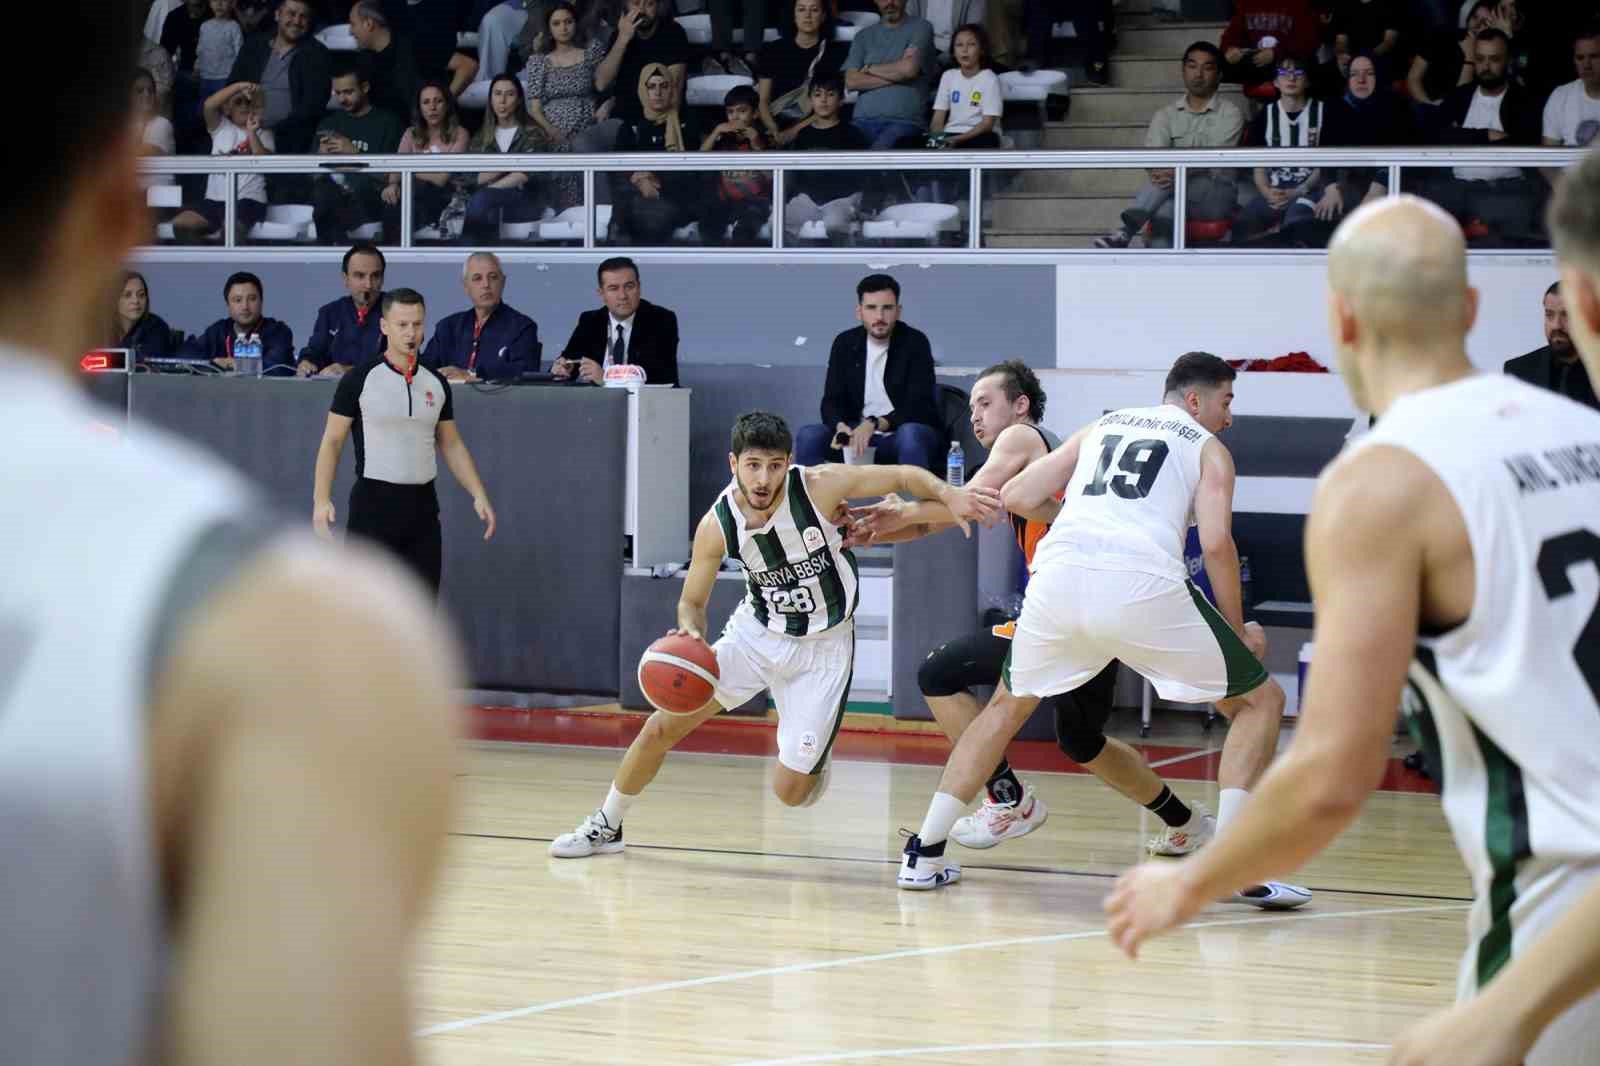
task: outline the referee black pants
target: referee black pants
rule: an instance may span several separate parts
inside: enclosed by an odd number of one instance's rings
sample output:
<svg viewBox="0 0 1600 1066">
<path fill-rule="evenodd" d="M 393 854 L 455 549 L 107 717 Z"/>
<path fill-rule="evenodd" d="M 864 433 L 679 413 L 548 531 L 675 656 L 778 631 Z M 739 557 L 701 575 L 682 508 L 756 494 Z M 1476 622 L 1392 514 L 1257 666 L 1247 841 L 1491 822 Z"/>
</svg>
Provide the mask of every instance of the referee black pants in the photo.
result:
<svg viewBox="0 0 1600 1066">
<path fill-rule="evenodd" d="M 419 485 L 405 485 L 359 477 L 350 495 L 347 529 L 350 535 L 363 537 L 380 544 L 397 556 L 437 595 L 440 586 L 442 547 L 436 492 L 433 481 Z"/>
</svg>

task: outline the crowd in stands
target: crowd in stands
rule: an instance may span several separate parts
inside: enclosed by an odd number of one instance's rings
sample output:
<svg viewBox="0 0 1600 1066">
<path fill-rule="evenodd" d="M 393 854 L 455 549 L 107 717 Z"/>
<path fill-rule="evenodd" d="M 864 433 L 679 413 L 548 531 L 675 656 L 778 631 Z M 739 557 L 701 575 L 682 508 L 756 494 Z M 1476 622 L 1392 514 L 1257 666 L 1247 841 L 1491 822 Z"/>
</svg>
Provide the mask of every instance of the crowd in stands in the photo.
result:
<svg viewBox="0 0 1600 1066">
<path fill-rule="evenodd" d="M 1102 0 L 709 0 L 711 44 L 697 49 L 675 16 L 672 0 L 157 0 L 146 23 L 145 66 L 132 87 L 148 154 L 322 154 L 762 151 L 772 149 L 1005 148 L 1003 74 L 1015 65 L 1026 71 L 1063 59 L 1054 24 L 1069 20 L 1077 37 L 1071 56 L 1094 85 L 1113 82 L 1114 7 Z M 1600 127 L 1600 1 L 1570 0 L 1239 0 L 1217 46 L 1200 41 L 1182 57 L 1185 95 L 1154 115 L 1148 147 L 1492 145 L 1587 145 Z M 764 244 L 773 211 L 770 172 L 752 169 L 712 172 L 637 171 L 600 178 L 599 201 L 612 203 L 616 242 L 666 243 L 693 221 L 703 244 Z M 1232 242 L 1317 243 L 1349 208 L 1386 191 L 1381 170 L 1287 167 L 1237 174 L 1216 171 L 1189 182 L 1189 220 L 1229 222 Z M 490 240 L 500 224 L 538 219 L 581 203 L 581 177 L 523 162 L 502 172 L 421 174 L 414 183 L 417 239 Z M 400 221 L 398 176 L 335 172 L 312 179 L 285 175 L 245 180 L 238 217 L 243 232 L 260 220 L 268 203 L 312 203 L 320 241 L 331 244 L 374 222 L 393 241 Z M 1451 207 L 1479 239 L 1502 244 L 1537 241 L 1539 206 L 1549 186 L 1536 170 L 1463 166 L 1426 176 L 1417 190 Z M 779 217 L 791 235 L 817 221 L 837 240 L 868 210 L 919 194 L 910 181 L 862 177 L 847 188 L 834 174 L 795 175 Z M 1164 242 L 1170 229 L 1172 175 L 1159 169 L 1102 247 Z M 179 240 L 217 236 L 224 183 L 197 181 L 168 217 Z M 685 101 L 690 76 L 719 72 L 747 81 L 727 92 L 720 113 Z M 879 20 L 837 40 L 840 4 L 874 8 Z M 346 24 L 349 50 L 331 51 L 312 31 Z"/>
</svg>

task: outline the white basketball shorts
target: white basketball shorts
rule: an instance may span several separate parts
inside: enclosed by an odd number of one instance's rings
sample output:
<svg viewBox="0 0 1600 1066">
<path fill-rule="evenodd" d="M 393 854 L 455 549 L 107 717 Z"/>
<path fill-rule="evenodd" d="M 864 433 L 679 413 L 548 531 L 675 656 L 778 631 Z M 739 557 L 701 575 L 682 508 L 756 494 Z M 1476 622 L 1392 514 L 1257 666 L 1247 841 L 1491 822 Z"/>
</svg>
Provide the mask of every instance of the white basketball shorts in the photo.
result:
<svg viewBox="0 0 1600 1066">
<path fill-rule="evenodd" d="M 720 675 L 714 698 L 724 707 L 737 707 L 765 689 L 770 691 L 779 715 L 778 742 L 780 763 L 793 771 L 810 774 L 820 772 L 839 729 L 851 683 L 854 652 L 854 625 L 851 619 L 815 636 L 793 637 L 769 631 L 742 607 L 735 611 L 714 647 Z"/>
</svg>

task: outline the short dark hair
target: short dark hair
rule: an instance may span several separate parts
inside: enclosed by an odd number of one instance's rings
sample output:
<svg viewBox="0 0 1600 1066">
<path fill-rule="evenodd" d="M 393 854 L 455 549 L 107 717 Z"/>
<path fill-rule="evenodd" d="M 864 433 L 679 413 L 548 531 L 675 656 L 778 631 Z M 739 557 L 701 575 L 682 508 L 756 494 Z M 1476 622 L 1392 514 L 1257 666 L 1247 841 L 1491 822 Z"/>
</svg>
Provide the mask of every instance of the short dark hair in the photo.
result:
<svg viewBox="0 0 1600 1066">
<path fill-rule="evenodd" d="M 264 297 L 264 287 L 260 279 L 255 273 L 240 271 L 230 275 L 224 284 L 223 293 L 225 301 L 229 298 L 232 288 L 237 285 L 250 284 L 257 288 L 258 294 Z"/>
<path fill-rule="evenodd" d="M 350 261 L 357 255 L 368 255 L 375 256 L 380 262 L 380 269 L 386 271 L 386 258 L 377 245 L 370 242 L 362 241 L 352 245 L 343 256 L 341 268 L 343 273 L 348 274 Z"/>
<path fill-rule="evenodd" d="M 1509 51 L 1510 43 L 1510 37 L 1503 31 L 1496 27 L 1489 27 L 1478 33 L 1476 39 L 1477 43 L 1498 41 L 1505 45 Z"/>
<path fill-rule="evenodd" d="M 1552 295 L 1559 295 L 1561 284 L 1559 280 L 1556 282 L 1551 284 L 1545 292 L 1543 297 L 1548 297 Z"/>
<path fill-rule="evenodd" d="M 630 257 L 618 256 L 609 258 L 601 262 L 597 269 L 597 287 L 603 288 L 603 274 L 610 272 L 625 270 L 632 270 L 637 281 L 640 276 L 637 264 Z"/>
<path fill-rule="evenodd" d="M 1579 41 L 1600 38 L 1600 18 L 1585 22 L 1579 26 L 1573 35 L 1574 46 Z"/>
<path fill-rule="evenodd" d="M 959 26 L 952 32 L 950 39 L 952 50 L 956 36 L 964 32 L 973 35 L 979 47 L 979 69 L 986 69 L 993 63 L 990 39 L 984 26 L 977 23 L 966 23 Z"/>
<path fill-rule="evenodd" d="M 1028 417 L 1035 422 L 1042 420 L 1047 397 L 1035 372 L 1020 360 L 1014 359 L 989 366 L 979 373 L 978 380 L 993 375 L 1003 376 L 1003 384 L 1008 402 L 1014 402 L 1020 396 L 1026 396 L 1029 401 Z"/>
<path fill-rule="evenodd" d="M 740 84 L 733 87 L 725 94 L 723 108 L 730 108 L 735 106 L 744 105 L 754 108 L 759 108 L 759 95 L 752 86 Z"/>
<path fill-rule="evenodd" d="M 330 78 L 330 82 L 342 77 L 353 76 L 357 78 L 358 84 L 364 84 L 370 87 L 371 79 L 369 64 L 359 55 L 346 53 L 342 58 L 338 59 L 333 63 Z"/>
<path fill-rule="evenodd" d="M 1185 49 L 1182 59 L 1185 64 L 1193 53 L 1198 52 L 1208 56 L 1221 66 L 1223 62 L 1223 56 L 1221 50 L 1213 43 L 1204 40 L 1194 42 Z"/>
<path fill-rule="evenodd" d="M 1548 227 L 1557 256 L 1562 260 L 1580 266 L 1590 274 L 1600 276 L 1600 151 L 1591 150 L 1583 159 L 1564 169 L 1558 181 L 1547 213 Z"/>
<path fill-rule="evenodd" d="M 843 76 L 836 74 L 829 74 L 814 79 L 810 88 L 811 94 L 822 90 L 831 91 L 842 97 L 845 92 Z"/>
<path fill-rule="evenodd" d="M 1194 387 L 1214 388 L 1231 383 L 1236 379 L 1237 372 L 1223 360 L 1212 354 L 1199 351 L 1192 351 L 1178 357 L 1165 380 L 1164 395 L 1183 393 Z"/>
<path fill-rule="evenodd" d="M 49 107 L 22 107 L 16 117 L 15 143 L 28 145 L 0 170 L 0 233 L 8 250 L 0 265 L 0 284 L 28 287 L 38 282 L 40 270 L 57 243 L 50 236 L 72 203 L 69 194 L 83 175 L 100 170 L 107 143 L 120 143 L 130 129 L 132 100 L 130 90 L 136 73 L 142 17 L 131 3 L 106 3 L 102 0 L 67 0 L 46 5 L 21 5 L 14 13 L 24 21 L 16 40 L 68 39 L 96 60 L 91 64 L 67 64 L 52 74 L 51 95 L 83 107 L 83 114 L 64 124 Z"/>
<path fill-rule="evenodd" d="M 731 448 L 733 455 L 738 456 L 751 449 L 774 451 L 792 455 L 793 447 L 793 436 L 786 422 L 781 416 L 766 411 L 753 411 L 740 415 L 735 421 L 732 433 Z"/>
<path fill-rule="evenodd" d="M 387 317 L 392 307 L 397 304 L 408 306 L 421 306 L 425 308 L 425 301 L 422 295 L 414 289 L 403 287 L 387 291 L 383 294 L 381 306 L 381 315 Z"/>
<path fill-rule="evenodd" d="M 899 283 L 891 275 L 879 273 L 866 276 L 858 284 L 856 288 L 858 303 L 869 293 L 878 292 L 887 290 L 893 292 L 896 302 L 899 302 L 901 291 Z"/>
</svg>

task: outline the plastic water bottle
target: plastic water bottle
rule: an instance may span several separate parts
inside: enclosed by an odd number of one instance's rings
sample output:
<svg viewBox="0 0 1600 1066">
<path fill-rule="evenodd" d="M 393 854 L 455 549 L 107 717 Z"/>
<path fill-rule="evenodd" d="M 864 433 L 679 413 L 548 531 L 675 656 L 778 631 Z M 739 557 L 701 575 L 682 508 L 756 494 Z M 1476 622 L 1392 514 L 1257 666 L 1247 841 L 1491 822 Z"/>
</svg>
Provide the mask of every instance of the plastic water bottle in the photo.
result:
<svg viewBox="0 0 1600 1066">
<path fill-rule="evenodd" d="M 964 485 L 964 453 L 959 441 L 951 443 L 947 460 L 947 483 L 952 486 L 960 487 Z"/>
<path fill-rule="evenodd" d="M 251 334 L 236 341 L 234 349 L 235 376 L 260 377 L 262 373 L 262 345 L 259 335 Z"/>
</svg>

